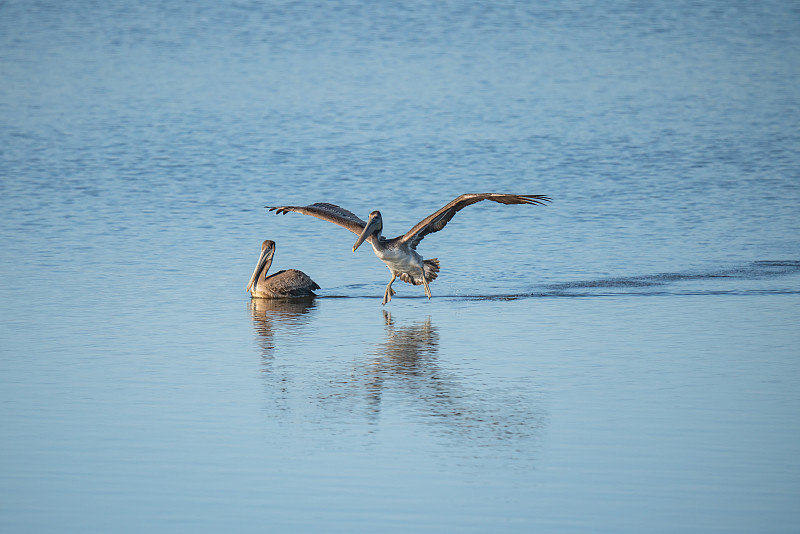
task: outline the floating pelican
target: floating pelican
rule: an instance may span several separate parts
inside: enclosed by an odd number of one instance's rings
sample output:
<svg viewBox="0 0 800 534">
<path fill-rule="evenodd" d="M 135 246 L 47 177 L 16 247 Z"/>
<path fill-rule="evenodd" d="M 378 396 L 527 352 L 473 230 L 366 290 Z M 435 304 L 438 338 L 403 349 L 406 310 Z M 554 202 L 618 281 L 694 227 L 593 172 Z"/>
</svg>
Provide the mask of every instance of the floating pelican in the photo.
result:
<svg viewBox="0 0 800 534">
<path fill-rule="evenodd" d="M 276 247 L 274 241 L 266 240 L 262 244 L 262 250 L 256 267 L 245 291 L 250 291 L 252 298 L 290 298 L 314 296 L 313 290 L 321 288 L 304 273 L 295 269 L 283 270 L 272 275 L 266 276 L 272 262 Z"/>
<path fill-rule="evenodd" d="M 465 194 L 458 197 L 439 210 L 422 220 L 404 235 L 391 239 L 384 238 L 381 234 L 383 227 L 381 214 L 378 210 L 370 213 L 366 223 L 350 211 L 329 203 L 317 203 L 306 206 L 291 206 L 267 207 L 278 214 L 285 214 L 291 211 L 316 217 L 344 227 L 359 236 L 353 247 L 353 253 L 365 240 L 371 244 L 377 257 L 385 263 L 392 274 L 391 279 L 386 287 L 382 304 L 388 303 L 396 292 L 391 287 L 396 278 L 414 285 L 424 285 L 425 294 L 430 299 L 432 295 L 428 284 L 437 278 L 439 269 L 439 262 L 436 258 L 424 260 L 416 251 L 416 247 L 426 235 L 439 231 L 451 220 L 456 213 L 465 207 L 484 200 L 489 200 L 504 204 L 534 204 L 543 205 L 551 199 L 541 195 L 525 195 L 487 193 L 483 194 Z"/>
</svg>

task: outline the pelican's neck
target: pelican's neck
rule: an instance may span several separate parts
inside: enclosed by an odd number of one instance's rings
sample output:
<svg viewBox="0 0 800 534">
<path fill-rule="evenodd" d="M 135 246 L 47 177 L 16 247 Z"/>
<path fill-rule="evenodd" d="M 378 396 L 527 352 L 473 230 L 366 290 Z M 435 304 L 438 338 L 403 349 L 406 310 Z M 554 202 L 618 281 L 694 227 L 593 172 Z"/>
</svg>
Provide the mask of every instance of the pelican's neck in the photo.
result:
<svg viewBox="0 0 800 534">
<path fill-rule="evenodd" d="M 385 239 L 382 235 L 382 225 L 381 223 L 366 239 L 373 247 L 379 242 L 385 241 Z"/>
<path fill-rule="evenodd" d="M 248 285 L 248 290 L 257 290 L 264 281 L 271 266 L 274 253 L 274 249 L 272 250 L 263 250 L 256 267 L 255 268 L 249 284 Z"/>
<path fill-rule="evenodd" d="M 382 236 L 381 229 L 379 228 L 369 236 L 368 240 L 374 249 L 381 248 L 385 245 L 386 238 Z"/>
<path fill-rule="evenodd" d="M 251 289 L 252 291 L 257 292 L 261 291 L 270 265 L 259 265 L 257 271 L 254 276 Z"/>
<path fill-rule="evenodd" d="M 268 272 L 271 266 L 271 262 L 266 262 L 260 270 L 257 277 L 257 283 L 263 283 L 264 279 L 266 279 L 267 275 Z"/>
<path fill-rule="evenodd" d="M 378 232 L 370 242 L 371 246 L 372 244 L 373 251 L 377 257 L 383 260 L 388 254 L 392 254 L 394 247 L 389 244 L 393 241 L 388 239 L 387 239 Z"/>
</svg>

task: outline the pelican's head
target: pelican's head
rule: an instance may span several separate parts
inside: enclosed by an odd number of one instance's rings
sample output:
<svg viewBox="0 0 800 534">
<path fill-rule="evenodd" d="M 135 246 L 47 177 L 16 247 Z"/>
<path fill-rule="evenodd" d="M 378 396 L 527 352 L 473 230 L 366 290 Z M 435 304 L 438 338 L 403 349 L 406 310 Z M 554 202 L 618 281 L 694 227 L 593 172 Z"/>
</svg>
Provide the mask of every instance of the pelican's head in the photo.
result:
<svg viewBox="0 0 800 534">
<path fill-rule="evenodd" d="M 257 280 L 260 275 L 265 277 L 271 265 L 275 249 L 275 242 L 271 240 L 265 240 L 262 244 L 261 253 L 255 269 L 251 277 L 247 286 L 246 291 L 250 291 L 253 286 L 256 285 Z"/>
<path fill-rule="evenodd" d="M 352 249 L 353 253 L 363 242 L 363 241 L 374 234 L 380 235 L 382 228 L 382 220 L 381 213 L 377 210 L 369 213 L 369 218 L 365 227 L 360 236 L 359 236 Z"/>
</svg>

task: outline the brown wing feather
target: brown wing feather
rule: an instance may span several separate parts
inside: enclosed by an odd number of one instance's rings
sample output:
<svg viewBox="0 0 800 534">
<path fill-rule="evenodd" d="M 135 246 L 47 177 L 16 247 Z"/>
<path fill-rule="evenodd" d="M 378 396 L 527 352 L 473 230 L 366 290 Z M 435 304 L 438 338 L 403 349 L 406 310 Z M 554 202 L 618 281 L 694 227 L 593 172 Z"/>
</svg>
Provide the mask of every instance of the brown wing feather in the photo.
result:
<svg viewBox="0 0 800 534">
<path fill-rule="evenodd" d="M 367 223 L 349 211 L 334 204 L 324 203 L 317 203 L 306 206 L 286 206 L 272 207 L 266 206 L 271 211 L 275 211 L 276 214 L 285 214 L 291 211 L 311 216 L 336 224 L 345 228 L 358 235 L 360 235 Z"/>
<path fill-rule="evenodd" d="M 551 200 L 547 197 L 542 195 L 523 195 L 492 193 L 482 194 L 465 194 L 458 197 L 436 212 L 430 215 L 421 221 L 402 237 L 402 242 L 409 242 L 411 247 L 415 249 L 421 240 L 427 235 L 441 230 L 453 217 L 459 211 L 465 207 L 484 200 L 489 200 L 504 204 L 526 204 L 543 205 Z"/>
</svg>

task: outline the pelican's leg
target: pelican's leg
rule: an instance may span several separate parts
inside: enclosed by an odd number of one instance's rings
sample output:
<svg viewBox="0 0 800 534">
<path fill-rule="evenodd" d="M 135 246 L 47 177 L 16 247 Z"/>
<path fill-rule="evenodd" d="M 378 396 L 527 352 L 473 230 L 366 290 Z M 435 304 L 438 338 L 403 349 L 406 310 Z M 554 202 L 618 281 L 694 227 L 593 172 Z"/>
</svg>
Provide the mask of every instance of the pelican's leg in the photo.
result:
<svg viewBox="0 0 800 534">
<path fill-rule="evenodd" d="M 384 297 L 382 303 L 384 305 L 391 301 L 392 296 L 396 293 L 391 287 L 396 278 L 396 274 L 392 271 L 392 277 L 390 281 L 387 285 L 385 291 Z"/>
<path fill-rule="evenodd" d="M 425 293 L 429 300 L 432 296 L 425 274 L 424 264 L 423 262 L 422 271 L 422 277 Z"/>
</svg>

